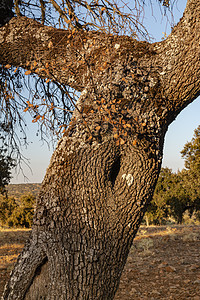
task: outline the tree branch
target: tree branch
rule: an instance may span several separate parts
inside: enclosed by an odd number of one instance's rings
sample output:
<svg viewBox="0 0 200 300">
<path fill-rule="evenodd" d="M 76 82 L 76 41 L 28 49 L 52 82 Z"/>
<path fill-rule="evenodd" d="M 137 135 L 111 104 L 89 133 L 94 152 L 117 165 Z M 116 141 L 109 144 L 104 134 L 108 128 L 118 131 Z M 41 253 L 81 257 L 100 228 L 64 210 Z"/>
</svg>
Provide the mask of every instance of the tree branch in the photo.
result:
<svg viewBox="0 0 200 300">
<path fill-rule="evenodd" d="M 14 0 L 14 4 L 15 12 L 17 16 L 22 16 L 21 11 L 20 13 L 19 3 L 20 5 L 20 0 Z"/>
<path fill-rule="evenodd" d="M 185 107 L 200 95 L 199 85 L 200 87 L 200 2 L 197 0 L 188 0 L 186 8 L 183 17 L 166 40 L 162 42 L 154 44 L 154 48 L 158 55 L 157 64 L 161 66 L 160 78 L 163 87 L 163 91 L 168 103 L 167 106 L 169 110 L 175 112 L 173 118 Z"/>
<path fill-rule="evenodd" d="M 76 36 L 72 35 L 76 32 L 57 29 L 45 26 L 31 19 L 24 17 L 19 17 L 17 18 L 13 18 L 10 22 L 0 29 L 0 38 L 1 42 L 0 57 L 1 55 L 0 62 L 3 65 L 9 64 L 17 67 L 21 67 L 36 73 L 41 77 L 46 78 L 51 78 L 51 74 L 58 78 L 60 83 L 70 86 L 80 91 L 84 88 L 87 83 L 87 67 L 83 63 L 81 67 L 79 62 L 82 58 L 83 53 L 81 54 L 82 50 L 84 52 L 83 34 L 80 33 Z"/>
<path fill-rule="evenodd" d="M 148 52 L 149 43 L 140 43 L 130 37 L 122 36 L 113 36 L 104 33 L 90 32 L 75 29 L 71 30 L 64 30 L 42 25 L 34 20 L 23 17 L 13 18 L 10 22 L 0 29 L 0 38 L 1 42 L 0 55 L 0 63 L 4 65 L 8 64 L 26 69 L 36 73 L 41 77 L 50 79 L 57 78 L 60 83 L 71 87 L 81 92 L 88 84 L 92 85 L 98 82 L 105 72 L 108 72 L 113 62 L 120 62 L 134 50 L 134 55 L 141 56 Z M 141 46 L 137 49 L 137 45 Z"/>
<path fill-rule="evenodd" d="M 152 80 L 160 82 L 160 86 L 154 87 L 153 93 L 156 93 L 156 101 L 154 96 L 150 95 L 151 101 L 157 102 L 166 108 L 167 114 L 163 119 L 167 120 L 170 114 L 168 125 L 184 107 L 195 99 L 199 94 L 199 88 L 200 68 L 199 64 L 200 22 L 200 5 L 198 0 L 189 0 L 183 17 L 166 40 L 152 45 L 148 43 L 138 42 L 130 37 L 122 36 L 113 36 L 105 33 L 89 32 L 74 29 L 72 30 L 63 30 L 45 26 L 31 19 L 24 17 L 13 18 L 9 23 L 0 29 L 0 38 L 1 42 L 0 57 L 0 63 L 4 65 L 9 64 L 22 67 L 36 73 L 41 77 L 56 80 L 61 84 L 67 85 L 81 92 L 88 84 L 95 89 L 101 82 L 110 80 L 114 84 L 121 86 L 125 75 L 131 85 L 139 83 L 134 79 L 138 76 L 136 68 L 140 69 L 150 67 Z M 132 70 L 126 73 L 119 71 L 127 64 L 128 60 L 138 61 L 133 63 L 135 74 L 131 80 L 131 74 Z M 122 75 L 113 76 L 118 73 Z"/>
</svg>

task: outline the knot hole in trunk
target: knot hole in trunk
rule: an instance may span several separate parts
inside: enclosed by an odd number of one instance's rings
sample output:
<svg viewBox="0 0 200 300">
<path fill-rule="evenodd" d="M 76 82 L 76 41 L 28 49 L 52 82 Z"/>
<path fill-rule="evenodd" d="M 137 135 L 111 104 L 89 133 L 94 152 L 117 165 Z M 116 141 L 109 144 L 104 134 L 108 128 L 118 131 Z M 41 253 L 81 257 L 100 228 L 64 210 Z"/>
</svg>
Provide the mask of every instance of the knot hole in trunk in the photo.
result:
<svg viewBox="0 0 200 300">
<path fill-rule="evenodd" d="M 121 159 L 119 155 L 115 160 L 111 168 L 109 176 L 109 180 L 111 181 L 112 187 L 114 187 L 116 179 L 119 173 L 121 164 Z"/>
</svg>

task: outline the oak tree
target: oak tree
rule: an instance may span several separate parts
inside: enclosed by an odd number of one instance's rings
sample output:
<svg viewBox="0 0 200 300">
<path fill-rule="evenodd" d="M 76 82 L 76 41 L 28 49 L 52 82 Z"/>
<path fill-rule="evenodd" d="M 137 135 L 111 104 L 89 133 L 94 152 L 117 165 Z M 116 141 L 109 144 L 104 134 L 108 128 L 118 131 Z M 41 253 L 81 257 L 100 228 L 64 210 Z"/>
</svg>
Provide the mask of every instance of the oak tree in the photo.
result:
<svg viewBox="0 0 200 300">
<path fill-rule="evenodd" d="M 168 37 L 161 42 L 153 43 L 136 40 L 134 34 L 124 35 L 123 29 L 135 28 L 131 33 L 140 31 L 134 18 L 130 18 L 128 13 L 124 13 L 109 1 L 94 1 L 89 4 L 85 1 L 15 1 L 15 12 L 17 16 L 12 18 L 11 10 L 12 0 L 3 0 L 0 5 L 4 12 L 1 16 L 0 41 L 0 63 L 10 72 L 25 70 L 25 75 L 35 74 L 48 84 L 52 82 L 59 87 L 63 94 L 71 97 L 66 86 L 81 93 L 75 107 L 71 121 L 58 144 L 46 173 L 36 207 L 31 236 L 18 259 L 5 290 L 3 299 L 113 299 L 131 246 L 146 209 L 152 197 L 161 166 L 164 138 L 169 125 L 181 111 L 199 95 L 200 64 L 199 60 L 200 30 L 200 2 L 196 0 L 188 0 L 184 15 Z M 43 120 L 48 112 L 55 113 L 55 105 L 50 103 L 44 114 L 39 114 L 37 110 L 43 104 L 42 99 L 39 105 L 29 101 L 25 110 L 34 109 L 36 121 Z M 4 80 L 2 85 L 4 90 L 5 102 L 13 104 L 13 94 L 9 91 L 8 81 Z M 59 19 L 55 19 L 51 9 L 58 13 Z M 38 3 L 41 14 L 34 14 Z M 85 17 L 81 14 L 85 8 L 86 12 Z M 64 25 L 61 29 L 57 20 Z M 88 17 L 93 18 L 93 22 L 89 22 Z M 38 90 L 33 99 L 38 98 Z M 163 1 L 167 6 L 170 1 Z M 11 87 L 17 86 L 12 81 Z"/>
</svg>

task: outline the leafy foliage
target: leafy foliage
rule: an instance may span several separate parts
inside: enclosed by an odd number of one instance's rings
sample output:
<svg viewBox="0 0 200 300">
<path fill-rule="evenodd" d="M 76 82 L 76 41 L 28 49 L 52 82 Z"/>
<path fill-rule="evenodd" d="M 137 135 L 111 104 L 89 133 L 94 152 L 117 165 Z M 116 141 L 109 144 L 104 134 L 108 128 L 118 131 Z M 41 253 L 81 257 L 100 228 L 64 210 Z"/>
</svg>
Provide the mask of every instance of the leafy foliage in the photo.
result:
<svg viewBox="0 0 200 300">
<path fill-rule="evenodd" d="M 196 174 L 197 177 L 200 173 L 200 126 L 198 126 L 198 128 L 194 131 L 194 135 L 191 141 L 186 143 L 182 151 L 181 152 L 182 156 L 185 160 L 185 168 L 190 171 L 190 174 Z"/>
<path fill-rule="evenodd" d="M 154 224 L 166 224 L 170 218 L 180 224 L 183 222 L 183 217 L 185 212 L 188 211 L 190 218 L 194 212 L 198 212 L 200 203 L 199 200 L 193 198 L 192 195 L 194 191 L 190 188 L 192 187 L 187 185 L 187 175 L 185 169 L 178 173 L 174 173 L 169 169 L 164 167 L 161 171 L 160 176 L 158 180 L 153 199 L 150 205 L 147 210 L 146 217 L 149 223 Z"/>
<path fill-rule="evenodd" d="M 34 212 L 35 198 L 32 194 L 28 194 L 22 196 L 18 202 L 14 197 L 8 197 L 10 198 L 4 197 L 6 196 L 0 198 L 0 221 L 1 225 L 12 227 L 23 227 L 30 228 L 32 225 L 33 214 Z"/>
<path fill-rule="evenodd" d="M 11 170 L 13 166 L 14 168 L 14 162 L 11 158 L 10 156 L 6 156 L 2 154 L 2 151 L 0 154 L 0 193 L 3 194 L 6 192 L 6 188 L 5 190 L 6 184 L 7 186 L 10 181 L 11 177 Z"/>
<path fill-rule="evenodd" d="M 186 188 L 190 191 L 190 196 L 192 200 L 195 204 L 196 209 L 200 210 L 200 126 L 198 126 L 198 128 L 194 131 L 194 135 L 191 141 L 187 143 L 186 144 L 181 152 L 182 155 L 185 160 L 185 168 L 186 168 L 184 172 L 185 180 L 185 184 Z"/>
<path fill-rule="evenodd" d="M 160 225 L 164 222 L 165 222 L 168 217 L 169 213 L 169 206 L 167 206 L 167 194 L 170 189 L 171 181 L 171 174 L 172 174 L 170 169 L 166 168 L 167 169 L 161 169 L 160 175 L 158 180 L 154 194 L 154 196 L 147 210 L 146 215 L 147 218 L 149 222 L 157 225 L 160 224 Z"/>
</svg>

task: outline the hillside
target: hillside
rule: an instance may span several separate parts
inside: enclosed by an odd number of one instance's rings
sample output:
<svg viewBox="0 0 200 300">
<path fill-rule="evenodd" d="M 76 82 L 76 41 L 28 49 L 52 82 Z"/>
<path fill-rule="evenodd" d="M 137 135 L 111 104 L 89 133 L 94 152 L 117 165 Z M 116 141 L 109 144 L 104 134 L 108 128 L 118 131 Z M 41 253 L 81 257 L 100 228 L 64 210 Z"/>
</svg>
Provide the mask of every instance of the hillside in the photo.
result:
<svg viewBox="0 0 200 300">
<path fill-rule="evenodd" d="M 28 183 L 24 184 L 9 184 L 7 188 L 8 192 L 8 196 L 11 197 L 16 197 L 14 198 L 18 199 L 23 195 L 31 193 L 32 194 L 36 196 L 38 195 L 40 189 L 41 183 Z"/>
</svg>

